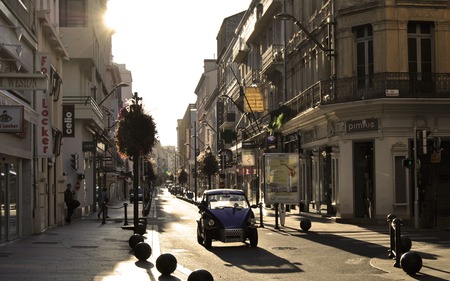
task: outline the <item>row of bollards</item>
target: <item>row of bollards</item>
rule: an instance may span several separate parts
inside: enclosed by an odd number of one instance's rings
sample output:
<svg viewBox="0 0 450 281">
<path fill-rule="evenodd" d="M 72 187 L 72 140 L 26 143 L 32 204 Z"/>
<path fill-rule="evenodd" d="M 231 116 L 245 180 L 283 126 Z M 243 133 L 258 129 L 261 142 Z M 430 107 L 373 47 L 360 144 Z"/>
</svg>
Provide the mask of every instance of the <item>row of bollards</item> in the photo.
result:
<svg viewBox="0 0 450 281">
<path fill-rule="evenodd" d="M 135 257 L 140 261 L 145 261 L 151 256 L 152 252 L 151 246 L 144 242 L 144 236 L 142 236 L 146 233 L 147 223 L 147 218 L 139 218 L 139 222 L 137 226 L 135 226 L 135 232 L 129 239 L 129 245 L 133 250 Z M 160 255 L 156 260 L 156 268 L 163 276 L 167 276 L 172 274 L 176 270 L 177 266 L 177 259 L 173 255 L 169 253 L 165 253 Z M 214 281 L 214 279 L 210 272 L 204 269 L 200 269 L 192 272 L 188 277 L 187 281 Z"/>
<path fill-rule="evenodd" d="M 388 251 L 388 257 L 395 259 L 394 267 L 402 268 L 408 275 L 413 275 L 420 271 L 422 264 L 422 260 L 419 254 L 415 252 L 410 251 L 412 244 L 410 238 L 401 234 L 401 228 L 404 222 L 394 214 L 389 214 L 387 217 L 389 227 L 390 243 L 390 248 Z"/>
</svg>

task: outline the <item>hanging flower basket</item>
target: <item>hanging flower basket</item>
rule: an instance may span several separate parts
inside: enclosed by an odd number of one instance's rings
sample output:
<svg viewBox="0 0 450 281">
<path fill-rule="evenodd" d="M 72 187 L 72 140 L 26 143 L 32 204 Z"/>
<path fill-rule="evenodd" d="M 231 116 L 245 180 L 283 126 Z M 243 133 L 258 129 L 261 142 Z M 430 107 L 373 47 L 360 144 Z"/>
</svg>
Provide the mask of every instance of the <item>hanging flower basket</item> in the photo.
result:
<svg viewBox="0 0 450 281">
<path fill-rule="evenodd" d="M 144 113 L 140 105 L 132 104 L 127 108 L 125 107 L 120 110 L 117 131 L 116 129 L 115 138 L 116 146 L 120 154 L 126 157 L 130 157 L 142 155 L 145 155 L 151 152 L 156 143 L 156 126 L 153 119 L 150 115 Z"/>
</svg>

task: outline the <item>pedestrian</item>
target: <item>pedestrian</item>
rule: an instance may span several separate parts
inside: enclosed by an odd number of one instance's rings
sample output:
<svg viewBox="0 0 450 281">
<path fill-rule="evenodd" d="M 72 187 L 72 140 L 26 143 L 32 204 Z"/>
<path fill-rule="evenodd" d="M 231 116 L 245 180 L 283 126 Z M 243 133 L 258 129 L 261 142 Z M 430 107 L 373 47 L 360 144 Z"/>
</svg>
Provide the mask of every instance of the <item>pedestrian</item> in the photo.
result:
<svg viewBox="0 0 450 281">
<path fill-rule="evenodd" d="M 364 175 L 365 182 L 362 196 L 367 210 L 367 216 L 370 218 L 374 217 L 373 216 L 373 203 L 372 205 L 373 188 L 371 178 L 369 174 L 369 173 L 366 172 Z"/>
<path fill-rule="evenodd" d="M 108 213 L 108 209 L 107 204 L 109 201 L 109 197 L 106 186 L 104 187 L 100 193 L 98 199 L 99 207 L 99 211 L 97 215 L 98 219 L 99 218 L 103 211 L 104 212 L 105 218 L 109 218 Z"/>
<path fill-rule="evenodd" d="M 71 218 L 73 214 L 74 210 L 74 206 L 72 201 L 74 200 L 74 195 L 72 189 L 72 184 L 70 183 L 68 183 L 66 189 L 64 193 L 64 202 L 66 203 L 67 209 L 68 210 L 67 213 L 66 222 L 70 224 L 71 222 Z"/>
</svg>

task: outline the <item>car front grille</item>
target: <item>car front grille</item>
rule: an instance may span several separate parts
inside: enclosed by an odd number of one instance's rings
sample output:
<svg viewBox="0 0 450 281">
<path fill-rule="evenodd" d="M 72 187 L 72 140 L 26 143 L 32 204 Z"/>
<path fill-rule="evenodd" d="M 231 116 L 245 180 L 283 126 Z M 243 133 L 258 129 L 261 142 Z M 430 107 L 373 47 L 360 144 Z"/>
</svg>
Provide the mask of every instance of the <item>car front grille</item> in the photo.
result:
<svg viewBox="0 0 450 281">
<path fill-rule="evenodd" d="M 243 229 L 225 229 L 222 233 L 222 238 L 221 240 L 225 242 L 239 242 L 243 241 L 243 238 L 244 234 Z"/>
</svg>

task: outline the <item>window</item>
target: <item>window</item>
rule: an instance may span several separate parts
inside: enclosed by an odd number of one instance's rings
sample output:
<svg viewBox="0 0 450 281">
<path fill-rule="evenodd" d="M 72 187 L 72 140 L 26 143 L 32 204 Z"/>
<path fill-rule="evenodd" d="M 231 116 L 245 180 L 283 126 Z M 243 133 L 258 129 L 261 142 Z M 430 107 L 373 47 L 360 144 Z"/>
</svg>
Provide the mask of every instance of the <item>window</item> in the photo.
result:
<svg viewBox="0 0 450 281">
<path fill-rule="evenodd" d="M 432 56 L 433 43 L 432 38 L 432 24 L 424 22 L 408 22 L 408 64 L 410 76 L 410 81 L 414 90 L 422 92 L 431 90 L 432 68 L 433 67 Z"/>
<path fill-rule="evenodd" d="M 365 26 L 358 27 L 354 29 L 356 40 L 356 62 L 358 85 L 358 89 L 364 89 L 372 87 L 372 76 L 374 71 L 373 58 L 373 45 L 372 28 L 369 24 Z"/>
<path fill-rule="evenodd" d="M 86 7 L 85 0 L 60 0 L 60 27 L 83 27 L 87 25 Z"/>
</svg>

